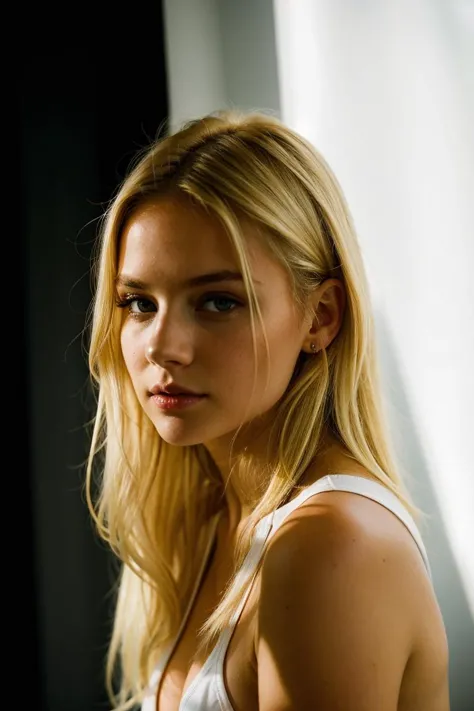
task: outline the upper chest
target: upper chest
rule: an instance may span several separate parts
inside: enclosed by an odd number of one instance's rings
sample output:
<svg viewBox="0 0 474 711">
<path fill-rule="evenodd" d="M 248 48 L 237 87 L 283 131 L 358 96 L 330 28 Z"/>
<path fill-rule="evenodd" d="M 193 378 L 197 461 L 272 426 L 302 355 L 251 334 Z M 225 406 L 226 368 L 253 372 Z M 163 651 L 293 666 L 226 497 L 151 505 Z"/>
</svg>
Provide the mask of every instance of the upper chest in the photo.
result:
<svg viewBox="0 0 474 711">
<path fill-rule="evenodd" d="M 157 695 L 156 711 L 179 711 L 179 705 L 187 690 L 201 670 L 212 650 L 208 649 L 198 652 L 198 632 L 220 600 L 220 594 L 230 576 L 230 564 L 224 560 L 213 557 L 207 567 L 185 624 L 161 677 Z M 257 611 L 260 583 L 257 575 L 234 629 L 226 650 L 222 666 L 222 675 L 228 697 L 234 711 L 257 711 L 257 679 L 254 641 L 256 629 Z"/>
</svg>

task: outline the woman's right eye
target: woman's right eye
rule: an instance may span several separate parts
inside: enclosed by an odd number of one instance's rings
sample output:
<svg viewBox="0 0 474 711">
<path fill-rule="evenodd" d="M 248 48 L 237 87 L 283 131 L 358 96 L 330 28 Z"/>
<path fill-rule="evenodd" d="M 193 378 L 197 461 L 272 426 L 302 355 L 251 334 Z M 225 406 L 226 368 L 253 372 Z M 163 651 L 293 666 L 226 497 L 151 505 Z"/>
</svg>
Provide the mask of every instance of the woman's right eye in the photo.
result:
<svg viewBox="0 0 474 711">
<path fill-rule="evenodd" d="M 147 313 L 151 312 L 155 310 L 154 304 L 146 299 L 133 299 L 129 304 L 129 309 L 130 313 Z"/>
<path fill-rule="evenodd" d="M 127 295 L 127 296 L 118 298 L 116 302 L 117 307 L 127 309 L 130 314 L 135 316 L 153 312 L 156 308 L 153 302 L 145 298 L 141 298 L 135 295 Z"/>
</svg>

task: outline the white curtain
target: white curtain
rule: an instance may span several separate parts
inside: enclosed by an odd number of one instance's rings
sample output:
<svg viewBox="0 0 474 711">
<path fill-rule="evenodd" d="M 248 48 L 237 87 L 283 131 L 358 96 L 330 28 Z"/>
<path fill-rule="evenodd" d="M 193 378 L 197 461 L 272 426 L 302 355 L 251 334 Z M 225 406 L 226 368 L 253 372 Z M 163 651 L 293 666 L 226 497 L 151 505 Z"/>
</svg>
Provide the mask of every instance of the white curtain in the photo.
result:
<svg viewBox="0 0 474 711">
<path fill-rule="evenodd" d="M 324 154 L 340 181 L 352 211 L 365 258 L 384 347 L 400 378 L 396 383 L 387 368 L 387 392 L 392 402 L 402 402 L 395 390 L 402 388 L 404 406 L 396 405 L 399 423 L 409 416 L 426 465 L 442 519 L 472 612 L 474 608 L 474 457 L 471 449 L 474 433 L 474 4 L 451 0 L 274 0 L 275 24 L 282 119 L 305 136 Z M 412 470 L 414 488 L 419 472 Z"/>
</svg>

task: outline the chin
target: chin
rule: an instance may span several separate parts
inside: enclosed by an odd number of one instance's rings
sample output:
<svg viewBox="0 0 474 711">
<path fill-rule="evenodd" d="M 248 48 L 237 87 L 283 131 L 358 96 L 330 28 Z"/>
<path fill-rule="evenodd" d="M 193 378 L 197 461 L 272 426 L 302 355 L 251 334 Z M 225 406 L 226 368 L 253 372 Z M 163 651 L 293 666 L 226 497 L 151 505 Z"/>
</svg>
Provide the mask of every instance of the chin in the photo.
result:
<svg viewBox="0 0 474 711">
<path fill-rule="evenodd" d="M 159 435 L 164 441 L 171 445 L 180 447 L 198 445 L 217 441 L 221 438 L 225 438 L 235 433 L 237 426 L 233 426 L 228 428 L 222 428 L 222 426 L 212 427 L 207 422 L 207 426 L 192 425 L 176 419 L 165 422 L 160 418 L 160 421 L 154 420 L 153 424 Z"/>
<path fill-rule="evenodd" d="M 204 432 L 198 432 L 197 429 L 182 426 L 182 423 L 174 423 L 170 426 L 163 426 L 162 422 L 158 423 L 154 422 L 154 426 L 162 440 L 171 445 L 179 447 L 191 446 L 203 443 L 205 441 L 206 437 Z"/>
</svg>

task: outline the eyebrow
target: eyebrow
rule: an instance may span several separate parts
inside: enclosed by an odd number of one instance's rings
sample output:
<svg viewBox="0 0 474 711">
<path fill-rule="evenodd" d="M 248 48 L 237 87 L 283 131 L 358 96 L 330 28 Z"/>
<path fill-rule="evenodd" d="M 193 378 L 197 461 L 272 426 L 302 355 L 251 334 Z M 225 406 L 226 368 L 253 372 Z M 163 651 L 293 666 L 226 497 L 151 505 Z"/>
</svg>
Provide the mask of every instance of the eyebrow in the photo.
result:
<svg viewBox="0 0 474 711">
<path fill-rule="evenodd" d="M 222 270 L 216 272 L 208 273 L 195 276 L 188 279 L 183 282 L 183 287 L 190 287 L 225 281 L 234 281 L 243 282 L 243 278 L 241 273 L 228 270 Z M 115 280 L 116 286 L 126 287 L 145 291 L 150 288 L 149 285 L 142 281 L 123 274 L 117 276 Z M 256 279 L 254 282 L 260 284 Z"/>
</svg>

